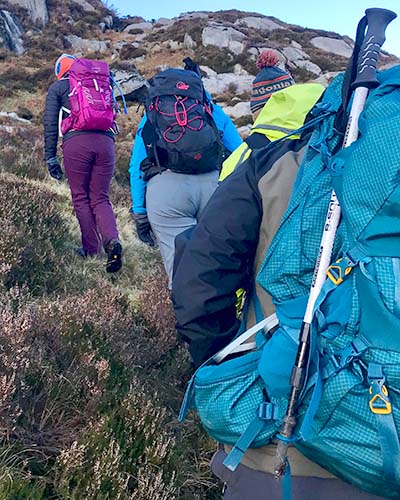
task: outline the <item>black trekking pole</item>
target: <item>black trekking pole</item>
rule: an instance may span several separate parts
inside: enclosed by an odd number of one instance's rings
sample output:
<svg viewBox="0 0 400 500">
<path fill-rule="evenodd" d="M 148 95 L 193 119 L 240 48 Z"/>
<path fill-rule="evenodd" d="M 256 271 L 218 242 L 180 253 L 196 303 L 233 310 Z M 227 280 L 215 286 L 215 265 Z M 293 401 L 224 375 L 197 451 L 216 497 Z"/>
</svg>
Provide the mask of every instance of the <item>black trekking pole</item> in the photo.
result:
<svg viewBox="0 0 400 500">
<path fill-rule="evenodd" d="M 310 331 L 315 303 L 326 278 L 326 272 L 330 263 L 334 239 L 340 219 L 341 210 L 335 192 L 332 191 L 322 237 L 313 275 L 307 306 L 299 336 L 299 345 L 290 381 L 291 389 L 286 413 L 283 419 L 278 441 L 274 470 L 274 474 L 277 479 L 283 477 L 287 464 L 287 453 L 297 421 L 296 412 L 298 402 L 304 383 L 310 348 Z M 385 31 L 389 23 L 396 18 L 396 14 L 389 10 L 377 8 L 366 9 L 365 15 L 359 24 L 365 33 L 365 27 L 368 27 L 358 54 L 354 54 L 354 61 L 357 60 L 357 67 L 351 87 L 354 92 L 353 102 L 350 111 L 344 138 L 342 148 L 350 146 L 358 137 L 358 119 L 364 107 L 369 90 L 379 85 L 376 75 L 377 63 L 381 47 L 385 40 Z"/>
</svg>

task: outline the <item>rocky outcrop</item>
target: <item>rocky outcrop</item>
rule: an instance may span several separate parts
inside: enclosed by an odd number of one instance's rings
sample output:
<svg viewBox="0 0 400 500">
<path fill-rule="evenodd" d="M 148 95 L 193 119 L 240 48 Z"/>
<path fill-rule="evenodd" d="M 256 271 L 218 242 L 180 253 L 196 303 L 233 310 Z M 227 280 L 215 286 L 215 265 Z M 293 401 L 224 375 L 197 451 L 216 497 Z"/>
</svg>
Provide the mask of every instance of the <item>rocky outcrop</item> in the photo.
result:
<svg viewBox="0 0 400 500">
<path fill-rule="evenodd" d="M 23 7 L 27 10 L 32 20 L 37 23 L 43 26 L 48 23 L 49 18 L 46 0 L 9 0 L 10 3 L 16 5 Z"/>
<path fill-rule="evenodd" d="M 117 70 L 113 71 L 115 79 L 120 86 L 126 100 L 136 102 L 143 102 L 144 97 L 146 96 L 148 84 L 147 80 L 135 69 L 130 70 L 132 71 L 121 70 Z"/>
<path fill-rule="evenodd" d="M 0 10 L 0 47 L 5 48 L 13 52 L 18 55 L 21 55 L 24 51 L 22 36 L 23 31 L 21 26 L 18 20 L 15 15 L 6 10 Z"/>
<path fill-rule="evenodd" d="M 342 56 L 346 57 L 350 57 L 352 53 L 352 47 L 342 39 L 335 39 L 327 37 L 316 37 L 311 40 L 311 44 L 315 47 L 323 50 L 329 52 Z"/>
<path fill-rule="evenodd" d="M 95 12 L 96 10 L 94 6 L 90 4 L 87 0 L 73 0 L 73 2 L 80 5 L 84 11 L 89 12 Z"/>
<path fill-rule="evenodd" d="M 244 50 L 245 46 L 244 42 L 246 38 L 245 34 L 233 28 L 211 22 L 210 25 L 204 28 L 202 34 L 202 42 L 204 46 L 210 45 L 221 48 L 227 48 L 236 55 L 241 54 Z"/>
<path fill-rule="evenodd" d="M 253 28 L 259 31 L 270 31 L 278 29 L 282 29 L 285 27 L 273 21 L 268 18 L 264 17 L 248 16 L 250 17 L 245 17 L 236 21 L 235 25 L 241 26 L 245 26 L 249 28 Z"/>
<path fill-rule="evenodd" d="M 83 39 L 75 35 L 69 35 L 65 37 L 65 38 L 70 46 L 73 53 L 81 53 L 83 54 L 89 52 L 98 52 L 103 53 L 108 51 L 108 47 L 106 41 L 93 40 Z"/>
</svg>

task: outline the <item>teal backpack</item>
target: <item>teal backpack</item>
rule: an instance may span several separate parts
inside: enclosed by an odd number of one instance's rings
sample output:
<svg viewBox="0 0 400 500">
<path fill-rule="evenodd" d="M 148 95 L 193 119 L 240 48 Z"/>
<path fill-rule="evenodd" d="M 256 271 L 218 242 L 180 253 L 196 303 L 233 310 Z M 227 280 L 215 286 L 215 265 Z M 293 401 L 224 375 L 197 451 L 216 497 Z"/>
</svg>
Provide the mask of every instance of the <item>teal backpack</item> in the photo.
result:
<svg viewBox="0 0 400 500">
<path fill-rule="evenodd" d="M 339 150 L 341 139 L 335 130 L 335 114 L 341 107 L 343 76 L 339 75 L 327 89 L 319 105 L 323 118 L 315 127 L 297 177 L 289 205 L 257 276 L 257 282 L 272 296 L 279 324 L 268 318 L 254 327 L 255 343 L 250 344 L 251 351 L 227 360 L 220 352 L 203 365 L 192 378 L 182 408 L 181 419 L 188 408 L 195 407 L 207 432 L 218 441 L 233 446 L 224 464 L 233 471 L 248 447 L 264 446 L 277 436 L 286 410 L 290 388 L 290 376 L 296 355 L 299 335 L 332 189 L 336 191 L 342 210 L 342 218 L 335 240 L 332 264 L 314 310 L 307 375 L 298 406 L 298 419 L 292 444 L 310 459 L 344 480 L 370 493 L 393 499 L 400 499 L 400 119 L 400 65 L 377 74 L 380 86 L 370 91 L 359 121 L 360 138 L 348 148 Z"/>
</svg>

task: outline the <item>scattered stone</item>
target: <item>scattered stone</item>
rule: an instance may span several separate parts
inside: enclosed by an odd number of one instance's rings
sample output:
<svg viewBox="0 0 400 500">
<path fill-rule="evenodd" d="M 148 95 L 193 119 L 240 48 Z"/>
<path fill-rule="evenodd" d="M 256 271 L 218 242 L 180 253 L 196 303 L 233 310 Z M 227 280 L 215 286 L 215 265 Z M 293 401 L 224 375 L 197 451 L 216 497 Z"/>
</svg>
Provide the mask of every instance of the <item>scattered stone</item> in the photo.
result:
<svg viewBox="0 0 400 500">
<path fill-rule="evenodd" d="M 65 38 L 71 46 L 73 52 L 80 52 L 84 53 L 89 52 L 95 52 L 104 53 L 108 51 L 108 47 L 106 41 L 83 39 L 75 35 L 67 35 Z"/>
<path fill-rule="evenodd" d="M 321 74 L 321 68 L 317 65 L 309 60 L 309 56 L 305 51 L 300 48 L 296 48 L 292 46 L 283 49 L 282 51 L 290 63 L 292 63 L 295 67 L 302 68 L 312 73 L 317 76 Z"/>
<path fill-rule="evenodd" d="M 17 113 L 13 112 L 6 112 L 2 111 L 1 113 L 0 111 L 0 117 L 3 117 L 11 119 L 22 122 L 28 124 L 30 124 L 30 121 L 24 118 L 21 118 Z"/>
</svg>

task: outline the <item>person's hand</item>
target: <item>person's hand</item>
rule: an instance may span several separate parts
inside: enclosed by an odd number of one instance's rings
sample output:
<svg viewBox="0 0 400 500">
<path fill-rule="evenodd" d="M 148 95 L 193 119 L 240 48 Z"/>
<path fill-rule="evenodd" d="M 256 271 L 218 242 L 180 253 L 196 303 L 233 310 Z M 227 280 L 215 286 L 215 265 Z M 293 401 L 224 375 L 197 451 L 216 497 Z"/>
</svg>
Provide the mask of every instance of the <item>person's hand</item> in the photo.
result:
<svg viewBox="0 0 400 500">
<path fill-rule="evenodd" d="M 50 176 L 57 180 L 61 180 L 63 177 L 63 172 L 61 168 L 60 164 L 57 158 L 58 157 L 52 157 L 46 161 L 48 168 L 48 169 Z"/>
<path fill-rule="evenodd" d="M 150 246 L 155 246 L 155 238 L 150 223 L 146 214 L 136 214 L 132 212 L 133 218 L 135 222 L 136 226 L 137 235 L 140 240 L 144 243 Z"/>
</svg>

